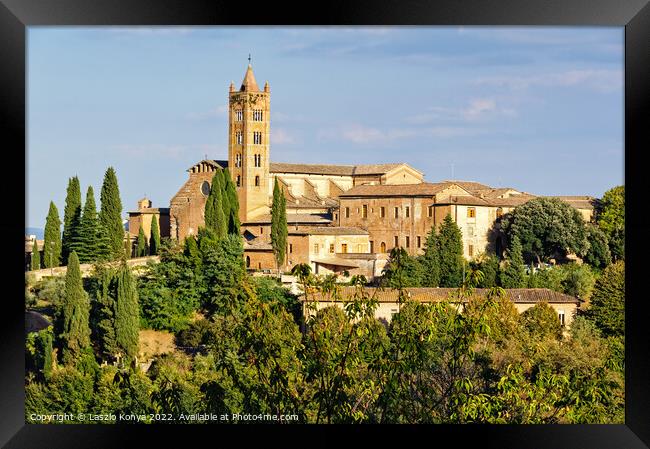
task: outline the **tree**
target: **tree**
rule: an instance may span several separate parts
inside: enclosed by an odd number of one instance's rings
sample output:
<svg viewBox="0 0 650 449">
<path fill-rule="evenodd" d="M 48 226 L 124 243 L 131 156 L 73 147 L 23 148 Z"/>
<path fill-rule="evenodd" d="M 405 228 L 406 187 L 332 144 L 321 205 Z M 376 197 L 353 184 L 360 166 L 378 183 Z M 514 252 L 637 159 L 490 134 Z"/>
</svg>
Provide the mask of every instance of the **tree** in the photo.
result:
<svg viewBox="0 0 650 449">
<path fill-rule="evenodd" d="M 391 250 L 389 259 L 383 271 L 382 276 L 383 284 L 389 287 L 400 290 L 409 287 L 419 287 L 423 276 L 422 267 L 415 258 L 410 256 L 403 247 L 396 247 Z"/>
<path fill-rule="evenodd" d="M 149 241 L 150 242 L 149 255 L 156 255 L 160 246 L 160 235 L 157 217 L 156 215 L 152 215 L 151 226 L 151 233 Z"/>
<path fill-rule="evenodd" d="M 35 240 L 32 248 L 30 269 L 33 270 L 37 270 L 41 268 L 40 255 L 40 253 L 38 247 L 37 241 Z"/>
<path fill-rule="evenodd" d="M 591 303 L 589 308 L 586 312 L 587 316 L 592 320 L 605 336 L 623 337 L 625 332 L 625 265 L 624 261 L 618 261 L 607 267 L 596 282 L 591 297 Z"/>
<path fill-rule="evenodd" d="M 500 271 L 499 260 L 497 256 L 493 254 L 486 254 L 484 253 L 479 255 L 476 259 L 470 262 L 470 267 L 474 270 L 478 270 L 483 273 L 483 277 L 478 284 L 477 287 L 482 288 L 489 288 L 501 286 L 499 277 Z"/>
<path fill-rule="evenodd" d="M 124 229 L 122 221 L 122 206 L 117 178 L 113 167 L 109 167 L 105 173 L 100 196 L 101 206 L 99 218 L 105 229 L 108 237 L 111 259 L 120 258 L 124 253 Z"/>
<path fill-rule="evenodd" d="M 286 200 L 284 194 L 279 185 L 277 178 L 276 179 L 274 185 L 271 215 L 271 243 L 276 262 L 277 272 L 284 263 L 286 252 L 288 231 L 286 217 Z"/>
<path fill-rule="evenodd" d="M 147 240 L 142 226 L 140 226 L 137 240 L 137 244 L 136 257 L 143 257 L 147 255 Z"/>
<path fill-rule="evenodd" d="M 503 216 L 501 224 L 503 230 L 509 241 L 516 235 L 521 243 L 524 256 L 542 262 L 558 256 L 563 257 L 570 253 L 584 254 L 588 245 L 584 220 L 577 210 L 565 202 L 557 198 L 540 197 L 529 201 Z"/>
<path fill-rule="evenodd" d="M 611 262 L 612 258 L 607 235 L 599 227 L 589 224 L 586 227 L 589 246 L 587 251 L 583 258 L 586 263 L 598 268 L 603 268 Z"/>
<path fill-rule="evenodd" d="M 88 186 L 84 207 L 79 226 L 72 239 L 70 248 L 77 253 L 80 263 L 87 263 L 92 262 L 100 258 L 100 236 L 99 221 L 97 216 L 96 205 L 92 186 Z"/>
<path fill-rule="evenodd" d="M 452 219 L 451 214 L 447 214 L 440 227 L 440 231 L 438 237 L 440 252 L 440 287 L 456 287 L 461 286 L 464 261 L 463 252 L 462 234 L 460 229 Z"/>
<path fill-rule="evenodd" d="M 501 273 L 501 286 L 504 288 L 523 288 L 526 282 L 525 275 L 525 267 L 522 252 L 522 247 L 516 234 L 512 239 L 508 253 L 508 259 L 505 268 Z"/>
<path fill-rule="evenodd" d="M 625 236 L 625 190 L 624 186 L 617 186 L 605 192 L 596 210 L 596 221 L 599 227 L 607 236 L 611 253 L 615 260 L 624 258 Z"/>
<path fill-rule="evenodd" d="M 51 200 L 48 214 L 46 219 L 46 223 L 44 231 L 44 246 L 43 263 L 46 268 L 56 267 L 60 265 L 62 245 L 61 238 L 61 229 L 60 231 L 61 222 L 59 218 L 58 211 L 54 203 Z"/>
<path fill-rule="evenodd" d="M 133 360 L 138 354 L 139 334 L 139 312 L 138 297 L 135 281 L 125 261 L 122 261 L 120 268 L 117 274 L 117 293 L 115 307 L 115 338 L 116 344 L 119 349 L 129 360 Z"/>
<path fill-rule="evenodd" d="M 73 364 L 85 350 L 90 347 L 90 329 L 89 325 L 90 303 L 87 295 L 83 288 L 79 260 L 75 251 L 70 254 L 65 279 L 65 294 L 61 312 L 62 324 L 62 333 L 59 337 L 62 344 L 62 355 L 64 364 Z"/>
<path fill-rule="evenodd" d="M 435 225 L 433 225 L 426 239 L 424 254 L 418 258 L 422 268 L 422 276 L 421 285 L 425 287 L 438 287 L 440 282 L 440 250 Z"/>
<path fill-rule="evenodd" d="M 560 322 L 554 308 L 547 303 L 541 302 L 523 312 L 521 316 L 521 320 L 525 330 L 535 339 L 555 338 L 557 339 L 561 338 L 562 331 Z"/>
<path fill-rule="evenodd" d="M 228 234 L 240 235 L 239 207 L 239 203 L 236 188 L 227 167 L 224 171 L 225 189 L 224 194 L 227 199 L 228 213 L 224 213 L 228 223 Z"/>
<path fill-rule="evenodd" d="M 81 196 L 80 185 L 78 177 L 74 176 L 73 178 L 69 178 L 65 203 L 64 216 L 64 225 L 62 241 L 62 264 L 67 265 L 69 255 L 71 251 L 71 244 L 78 230 L 81 218 Z"/>
<path fill-rule="evenodd" d="M 226 198 L 224 198 L 224 181 L 223 170 L 218 169 L 213 176 L 210 192 L 207 199 L 205 209 L 205 226 L 215 231 L 218 238 L 222 238 L 228 233 L 228 229 L 226 217 L 224 213 L 224 207 L 227 211 L 229 206 L 225 204 Z"/>
</svg>

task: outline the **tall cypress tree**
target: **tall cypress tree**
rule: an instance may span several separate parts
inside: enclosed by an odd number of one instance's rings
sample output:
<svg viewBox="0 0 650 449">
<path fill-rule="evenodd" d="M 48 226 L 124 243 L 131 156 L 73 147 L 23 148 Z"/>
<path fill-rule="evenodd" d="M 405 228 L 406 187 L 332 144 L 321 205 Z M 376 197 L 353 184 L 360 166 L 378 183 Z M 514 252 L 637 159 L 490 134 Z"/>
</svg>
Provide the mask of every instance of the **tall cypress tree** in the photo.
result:
<svg viewBox="0 0 650 449">
<path fill-rule="evenodd" d="M 156 255 L 160 246 L 160 234 L 159 230 L 157 216 L 152 214 L 151 226 L 151 230 L 149 242 L 150 247 L 149 250 L 149 255 Z"/>
<path fill-rule="evenodd" d="M 511 241 L 508 253 L 508 259 L 505 267 L 501 274 L 501 284 L 503 288 L 522 288 L 526 286 L 525 267 L 522 252 L 522 246 L 517 236 L 514 236 Z"/>
<path fill-rule="evenodd" d="M 137 240 L 137 244 L 136 257 L 143 257 L 147 255 L 147 242 L 145 234 L 142 226 L 140 226 L 139 232 Z"/>
<path fill-rule="evenodd" d="M 274 185 L 271 219 L 271 242 L 275 258 L 278 271 L 280 267 L 284 262 L 286 251 L 288 231 L 286 217 L 286 200 L 282 191 L 276 178 Z"/>
<path fill-rule="evenodd" d="M 33 270 L 37 270 L 41 268 L 40 257 L 37 241 L 35 239 L 32 249 L 30 269 Z"/>
<path fill-rule="evenodd" d="M 229 170 L 226 168 L 224 171 L 225 189 L 224 193 L 228 199 L 228 213 L 226 216 L 228 223 L 228 234 L 240 235 L 239 205 L 238 198 L 235 185 L 232 180 Z"/>
<path fill-rule="evenodd" d="M 124 253 L 124 230 L 122 220 L 122 206 L 116 174 L 112 166 L 106 170 L 100 195 L 101 207 L 99 217 L 106 231 L 110 243 L 111 259 L 120 258 Z"/>
<path fill-rule="evenodd" d="M 44 231 L 44 253 L 43 262 L 45 267 L 48 268 L 56 267 L 60 265 L 62 245 L 61 238 L 61 220 L 60 222 L 58 211 L 54 203 L 51 200 Z"/>
<path fill-rule="evenodd" d="M 440 287 L 460 287 L 462 280 L 462 273 L 464 260 L 463 255 L 462 233 L 457 225 L 448 213 L 440 227 L 440 231 L 438 237 L 440 252 Z"/>
<path fill-rule="evenodd" d="M 87 191 L 86 198 L 78 232 L 76 232 L 71 243 L 71 249 L 77 253 L 80 263 L 88 263 L 93 262 L 99 258 L 98 238 L 99 230 L 98 228 L 99 222 L 97 214 L 93 188 L 89 186 Z"/>
<path fill-rule="evenodd" d="M 224 204 L 225 197 L 224 192 L 224 181 L 223 170 L 217 170 L 213 177 L 210 193 L 206 202 L 205 213 L 205 223 L 206 227 L 211 229 L 216 233 L 217 237 L 221 238 L 226 236 L 228 231 L 228 224 L 224 210 L 225 207 L 227 211 L 227 204 Z"/>
<path fill-rule="evenodd" d="M 89 322 L 90 304 L 88 296 L 84 290 L 83 287 L 79 262 L 76 252 L 73 251 L 70 255 L 65 278 L 65 294 L 62 306 L 61 314 L 62 322 L 62 333 L 59 338 L 62 344 L 63 363 L 70 364 L 76 360 L 83 350 L 90 347 L 90 331 Z"/>
<path fill-rule="evenodd" d="M 115 308 L 115 338 L 116 344 L 120 351 L 130 359 L 137 357 L 139 340 L 139 310 L 138 299 L 135 281 L 125 261 L 123 261 L 117 275 L 117 292 Z"/>
<path fill-rule="evenodd" d="M 438 242 L 438 238 L 435 223 L 431 229 L 427 237 L 425 250 L 423 255 L 419 258 L 422 265 L 422 286 L 427 287 L 438 287 L 440 282 L 440 250 Z"/>
<path fill-rule="evenodd" d="M 74 176 L 73 178 L 69 178 L 65 203 L 64 216 L 64 225 L 62 241 L 62 264 L 67 265 L 69 255 L 71 251 L 71 245 L 80 224 L 82 207 L 80 185 L 78 177 Z"/>
</svg>

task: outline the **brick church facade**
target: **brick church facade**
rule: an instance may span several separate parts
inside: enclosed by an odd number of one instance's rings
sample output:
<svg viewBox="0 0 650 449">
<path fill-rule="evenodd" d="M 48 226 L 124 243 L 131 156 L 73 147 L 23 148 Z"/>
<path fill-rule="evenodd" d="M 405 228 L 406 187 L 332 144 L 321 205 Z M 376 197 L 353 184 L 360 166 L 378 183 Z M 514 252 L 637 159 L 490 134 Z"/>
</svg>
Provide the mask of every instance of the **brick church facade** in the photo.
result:
<svg viewBox="0 0 650 449">
<path fill-rule="evenodd" d="M 448 180 L 437 182 L 425 182 L 423 173 L 405 163 L 346 165 L 286 163 L 272 162 L 270 156 L 270 88 L 268 81 L 260 90 L 250 65 L 238 90 L 232 83 L 229 89 L 228 160 L 201 160 L 188 169 L 189 178 L 170 201 L 168 231 L 171 238 L 181 241 L 188 235 L 195 235 L 204 222 L 204 209 L 214 171 L 227 167 L 237 188 L 239 198 L 241 227 L 247 268 L 261 270 L 276 269 L 270 242 L 270 209 L 274 180 L 279 182 L 287 201 L 288 242 L 287 255 L 283 268 L 288 271 L 297 263 L 308 263 L 316 273 L 343 272 L 360 273 L 370 277 L 380 274 L 391 249 L 399 245 L 413 255 L 422 253 L 427 235 L 433 225 L 439 225 L 446 215 L 450 214 L 462 231 L 465 258 L 470 259 L 487 250 L 501 251 L 501 242 L 492 240 L 493 229 L 498 228 L 501 215 L 537 196 L 511 188 L 497 188 L 474 182 Z M 593 212 L 593 197 L 560 197 L 578 209 L 586 220 L 590 220 Z"/>
</svg>

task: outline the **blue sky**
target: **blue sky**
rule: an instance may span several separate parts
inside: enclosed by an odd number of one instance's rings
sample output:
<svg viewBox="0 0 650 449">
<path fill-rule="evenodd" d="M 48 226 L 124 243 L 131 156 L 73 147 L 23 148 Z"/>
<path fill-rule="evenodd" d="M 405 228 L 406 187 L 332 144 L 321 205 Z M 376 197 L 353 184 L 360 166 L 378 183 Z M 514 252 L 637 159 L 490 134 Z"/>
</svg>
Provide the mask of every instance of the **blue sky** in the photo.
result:
<svg viewBox="0 0 650 449">
<path fill-rule="evenodd" d="M 27 226 L 43 227 L 51 199 L 62 216 L 68 177 L 79 175 L 83 196 L 89 184 L 94 187 L 97 204 L 103 175 L 108 165 L 116 168 L 125 215 L 145 193 L 156 206 L 169 207 L 169 201 L 187 179 L 186 169 L 205 155 L 214 159 L 227 159 L 227 97 L 230 81 L 239 86 L 245 72 L 249 52 L 258 84 L 271 83 L 271 160 L 278 162 L 332 163 L 351 164 L 405 161 L 423 172 L 429 182 L 451 179 L 473 180 L 496 186 L 509 186 L 539 195 L 602 195 L 605 190 L 623 183 L 623 126 L 624 28 L 474 27 L 191 27 L 153 28 L 131 27 L 29 27 L 28 32 L 28 69 Z"/>
</svg>

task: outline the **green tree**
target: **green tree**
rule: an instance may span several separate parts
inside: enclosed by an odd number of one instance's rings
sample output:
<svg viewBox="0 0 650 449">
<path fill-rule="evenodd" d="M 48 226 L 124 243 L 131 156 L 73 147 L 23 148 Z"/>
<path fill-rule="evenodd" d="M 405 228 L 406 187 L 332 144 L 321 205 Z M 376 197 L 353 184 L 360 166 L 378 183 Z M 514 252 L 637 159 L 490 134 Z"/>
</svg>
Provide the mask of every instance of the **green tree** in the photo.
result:
<svg viewBox="0 0 650 449">
<path fill-rule="evenodd" d="M 81 199 L 80 183 L 78 177 L 74 176 L 73 178 L 69 178 L 65 203 L 64 216 L 64 225 L 62 241 L 62 264 L 67 265 L 69 255 L 71 251 L 71 245 L 80 225 L 82 204 Z"/>
<path fill-rule="evenodd" d="M 279 185 L 277 177 L 274 184 L 272 207 L 271 214 L 271 243 L 276 262 L 276 266 L 279 272 L 280 267 L 284 264 L 286 253 L 288 230 L 286 216 L 286 200 L 284 194 Z"/>
<path fill-rule="evenodd" d="M 422 265 L 418 263 L 417 259 L 409 255 L 403 247 L 396 247 L 391 250 L 388 262 L 384 268 L 382 275 L 383 284 L 391 288 L 399 290 L 409 287 L 420 287 L 424 273 L 423 272 Z"/>
<path fill-rule="evenodd" d="M 440 287 L 457 287 L 461 285 L 462 281 L 464 261 L 463 252 L 462 234 L 460 229 L 449 214 L 448 213 L 440 227 L 440 231 L 438 235 L 438 239 L 440 251 Z"/>
<path fill-rule="evenodd" d="M 40 255 L 37 242 L 38 241 L 34 240 L 31 256 L 31 264 L 30 269 L 33 270 L 37 270 L 41 268 Z"/>
<path fill-rule="evenodd" d="M 157 255 L 160 245 L 160 235 L 157 217 L 156 215 L 152 215 L 151 226 L 151 233 L 149 241 L 150 242 L 149 255 Z"/>
<path fill-rule="evenodd" d="M 596 210 L 596 219 L 598 226 L 607 236 L 611 253 L 615 260 L 624 258 L 625 236 L 625 190 L 624 186 L 617 186 L 605 192 Z"/>
<path fill-rule="evenodd" d="M 224 198 L 224 179 L 223 170 L 218 169 L 213 176 L 210 192 L 207 199 L 205 209 L 205 226 L 213 230 L 218 238 L 224 237 L 228 232 L 228 221 L 223 209 L 230 210 L 226 198 Z"/>
<path fill-rule="evenodd" d="M 143 257 L 147 255 L 148 246 L 146 237 L 142 226 L 140 226 L 140 227 L 137 240 L 137 244 L 136 257 Z"/>
<path fill-rule="evenodd" d="M 436 226 L 433 225 L 426 239 L 424 254 L 418 258 L 422 268 L 422 276 L 421 285 L 424 287 L 438 287 L 440 283 L 440 252 L 436 230 Z"/>
<path fill-rule="evenodd" d="M 245 265 L 243 257 L 243 248 L 241 236 L 230 235 L 215 242 L 201 242 L 202 262 L 202 275 L 207 289 L 203 299 L 203 307 L 210 314 L 231 310 L 238 304 L 245 300 L 241 286 L 246 274 Z"/>
<path fill-rule="evenodd" d="M 623 337 L 625 332 L 625 265 L 624 261 L 618 261 L 607 267 L 596 282 L 590 299 L 591 303 L 589 308 L 586 312 L 587 315 L 595 324 L 605 336 Z"/>
<path fill-rule="evenodd" d="M 584 255 L 583 258 L 586 263 L 598 268 L 603 268 L 612 262 L 612 256 L 609 247 L 608 236 L 600 228 L 591 224 L 586 225 L 587 235 L 587 239 L 589 243 L 588 249 Z"/>
<path fill-rule="evenodd" d="M 557 198 L 540 197 L 529 201 L 503 216 L 501 224 L 503 231 L 510 242 L 515 235 L 520 239 L 524 256 L 539 262 L 548 260 L 555 257 L 563 257 L 570 253 L 584 254 L 588 246 L 585 223 L 580 213 L 574 208 L 565 202 Z"/>
<path fill-rule="evenodd" d="M 64 363 L 69 365 L 75 362 L 86 349 L 90 347 L 90 329 L 89 325 L 90 303 L 87 295 L 83 288 L 79 262 L 76 252 L 73 251 L 70 255 L 65 278 L 65 294 L 61 312 L 62 324 L 62 334 L 58 337 L 62 344 L 62 358 Z"/>
<path fill-rule="evenodd" d="M 51 200 L 44 231 L 43 265 L 48 268 L 60 266 L 62 245 L 61 238 L 61 222 L 59 218 L 58 211 L 54 203 Z"/>
<path fill-rule="evenodd" d="M 103 182 L 100 197 L 101 206 L 99 216 L 99 218 L 106 232 L 109 241 L 111 259 L 120 258 L 124 253 L 124 229 L 122 221 L 122 206 L 116 174 L 112 166 L 106 170 Z"/>
<path fill-rule="evenodd" d="M 486 253 L 480 255 L 474 260 L 470 262 L 470 267 L 474 270 L 478 270 L 483 273 L 483 277 L 478 284 L 477 287 L 482 288 L 493 288 L 501 285 L 499 277 L 500 271 L 499 258 L 493 254 L 484 254 Z"/>
<path fill-rule="evenodd" d="M 115 304 L 115 338 L 116 344 L 122 354 L 126 356 L 129 360 L 133 360 L 138 354 L 139 334 L 139 313 L 138 296 L 136 288 L 136 283 L 125 261 L 122 261 L 120 268 L 117 274 L 117 292 Z"/>
<path fill-rule="evenodd" d="M 508 258 L 504 269 L 501 273 L 501 286 L 504 288 L 523 288 L 526 282 L 525 275 L 525 267 L 522 252 L 522 246 L 517 236 L 513 236 L 508 253 Z"/>
<path fill-rule="evenodd" d="M 224 171 L 225 189 L 224 194 L 227 199 L 228 211 L 224 213 L 228 223 L 228 234 L 240 235 L 239 205 L 238 197 L 235 185 L 232 180 L 229 170 L 226 168 Z"/>
<path fill-rule="evenodd" d="M 103 255 L 100 254 L 102 239 L 100 232 L 93 189 L 90 185 L 87 192 L 83 211 L 78 229 L 73 237 L 70 248 L 77 253 L 80 263 L 88 263 L 99 259 Z"/>
<path fill-rule="evenodd" d="M 534 338 L 538 339 L 551 338 L 561 339 L 562 328 L 555 309 L 547 303 L 542 302 L 523 312 L 521 316 L 521 321 L 525 330 Z"/>
</svg>

